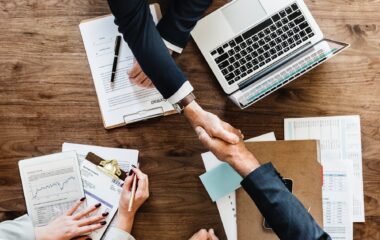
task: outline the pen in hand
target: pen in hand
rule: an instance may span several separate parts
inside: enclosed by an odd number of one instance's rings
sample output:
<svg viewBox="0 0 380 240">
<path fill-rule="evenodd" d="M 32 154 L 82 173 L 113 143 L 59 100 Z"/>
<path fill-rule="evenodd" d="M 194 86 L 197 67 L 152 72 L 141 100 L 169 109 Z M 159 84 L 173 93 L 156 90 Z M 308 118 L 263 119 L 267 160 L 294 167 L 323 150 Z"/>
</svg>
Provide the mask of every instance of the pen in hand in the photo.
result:
<svg viewBox="0 0 380 240">
<path fill-rule="evenodd" d="M 121 37 L 122 36 L 118 35 L 115 40 L 115 41 L 114 58 L 112 67 L 111 82 L 114 82 L 116 71 L 117 66 L 118 58 L 121 42 Z"/>
<path fill-rule="evenodd" d="M 137 176 L 138 175 L 134 174 L 132 186 L 131 193 L 131 197 L 129 203 L 128 212 L 131 212 L 132 211 L 133 203 L 135 196 L 136 189 L 137 185 Z"/>
</svg>

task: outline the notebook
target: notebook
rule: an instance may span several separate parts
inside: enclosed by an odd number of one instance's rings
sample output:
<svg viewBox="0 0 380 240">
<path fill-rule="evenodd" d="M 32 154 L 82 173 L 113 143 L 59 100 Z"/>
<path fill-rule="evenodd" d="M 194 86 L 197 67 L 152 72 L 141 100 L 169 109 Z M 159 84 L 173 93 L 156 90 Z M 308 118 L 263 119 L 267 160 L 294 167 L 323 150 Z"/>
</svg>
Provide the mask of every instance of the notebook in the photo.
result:
<svg viewBox="0 0 380 240">
<path fill-rule="evenodd" d="M 254 154 L 261 164 L 271 162 L 283 177 L 293 180 L 293 194 L 298 198 L 320 226 L 323 226 L 322 197 L 322 168 L 319 161 L 320 157 L 319 142 L 314 140 L 306 141 L 288 141 L 262 142 L 246 143 L 247 148 Z M 250 197 L 241 187 L 236 193 L 237 205 L 237 215 L 238 239 L 245 240 L 254 239 L 267 240 L 278 239 L 277 235 L 271 230 L 265 229 L 263 225 L 263 217 Z"/>
<path fill-rule="evenodd" d="M 127 72 L 133 65 L 134 61 L 134 57 L 126 42 L 123 40 L 121 44 L 116 72 L 115 81 L 111 83 L 111 74 L 116 36 L 120 35 L 117 27 L 114 23 L 114 16 L 110 15 L 82 21 L 79 26 L 89 63 L 105 128 L 109 129 L 139 121 L 157 117 L 176 113 L 173 107 L 155 88 L 151 89 L 147 89 L 137 86 L 130 81 Z M 151 4 L 150 8 L 153 18 L 156 24 L 161 17 L 161 12 L 158 4 Z"/>
</svg>

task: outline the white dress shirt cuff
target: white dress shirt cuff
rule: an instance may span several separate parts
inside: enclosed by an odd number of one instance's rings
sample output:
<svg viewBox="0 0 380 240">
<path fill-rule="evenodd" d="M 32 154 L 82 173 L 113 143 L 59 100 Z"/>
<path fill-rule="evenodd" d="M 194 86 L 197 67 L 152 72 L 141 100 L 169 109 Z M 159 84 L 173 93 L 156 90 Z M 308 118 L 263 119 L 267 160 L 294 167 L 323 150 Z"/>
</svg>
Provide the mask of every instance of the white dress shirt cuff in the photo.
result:
<svg viewBox="0 0 380 240">
<path fill-rule="evenodd" d="M 110 227 L 110 228 L 107 232 L 105 239 L 110 240 L 135 240 L 135 238 L 127 232 L 124 231 L 118 228 L 114 227 Z"/>
<path fill-rule="evenodd" d="M 183 49 L 184 48 L 181 48 L 169 42 L 162 38 L 163 41 L 167 48 L 171 50 L 180 54 L 182 53 Z"/>
<path fill-rule="evenodd" d="M 194 90 L 192 86 L 189 81 L 186 81 L 171 97 L 167 99 L 169 102 L 170 103 L 173 105 L 177 103 L 181 100 L 185 98 L 188 95 Z"/>
</svg>

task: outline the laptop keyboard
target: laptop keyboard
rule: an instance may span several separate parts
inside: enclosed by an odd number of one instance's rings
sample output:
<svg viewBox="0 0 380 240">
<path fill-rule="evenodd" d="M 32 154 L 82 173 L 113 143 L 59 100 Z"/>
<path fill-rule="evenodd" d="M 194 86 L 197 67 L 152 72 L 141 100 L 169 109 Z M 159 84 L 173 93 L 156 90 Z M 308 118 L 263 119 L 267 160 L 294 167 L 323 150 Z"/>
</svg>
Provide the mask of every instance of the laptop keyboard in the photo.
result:
<svg viewBox="0 0 380 240">
<path fill-rule="evenodd" d="M 296 3 L 290 6 L 285 8 L 263 22 L 231 40 L 221 45 L 211 52 L 211 54 L 228 83 L 230 85 L 267 64 L 273 60 L 277 59 L 292 49 L 314 36 L 313 31 Z"/>
</svg>

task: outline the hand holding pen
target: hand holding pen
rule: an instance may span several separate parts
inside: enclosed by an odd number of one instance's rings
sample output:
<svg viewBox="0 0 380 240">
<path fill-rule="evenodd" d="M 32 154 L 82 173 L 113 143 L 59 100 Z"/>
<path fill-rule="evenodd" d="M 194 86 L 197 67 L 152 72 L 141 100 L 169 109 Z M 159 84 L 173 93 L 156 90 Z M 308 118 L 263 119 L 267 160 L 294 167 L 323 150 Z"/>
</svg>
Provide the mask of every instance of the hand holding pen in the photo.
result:
<svg viewBox="0 0 380 240">
<path fill-rule="evenodd" d="M 135 166 L 134 165 L 132 169 L 129 173 L 124 182 L 123 189 L 120 200 L 119 205 L 119 210 L 118 210 L 116 227 L 130 233 L 132 228 L 135 215 L 138 210 L 149 197 L 149 185 L 148 176 Z M 135 190 L 134 192 L 133 185 L 135 185 Z"/>
</svg>

